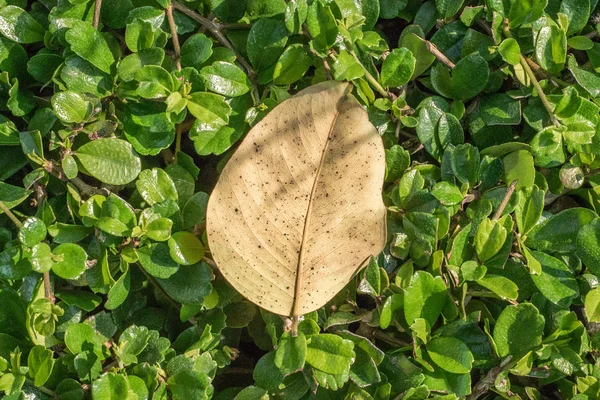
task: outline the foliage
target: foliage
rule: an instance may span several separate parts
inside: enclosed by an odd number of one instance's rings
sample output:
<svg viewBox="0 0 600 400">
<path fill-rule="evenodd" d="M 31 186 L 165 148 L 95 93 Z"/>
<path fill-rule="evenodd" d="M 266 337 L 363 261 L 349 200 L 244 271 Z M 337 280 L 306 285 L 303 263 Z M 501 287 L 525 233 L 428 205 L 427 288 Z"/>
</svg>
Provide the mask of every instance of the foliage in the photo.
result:
<svg viewBox="0 0 600 400">
<path fill-rule="evenodd" d="M 351 399 L 560 398 L 581 400 L 599 398 L 600 247 L 600 139 L 600 53 L 597 0 L 39 0 L 0 0 L 0 353 L 0 395 L 7 399 Z M 347 81 L 384 142 L 386 166 L 383 200 L 387 208 L 387 245 L 332 301 L 300 319 L 297 337 L 289 332 L 290 321 L 256 307 L 229 285 L 213 261 L 205 231 L 208 196 L 240 140 L 277 105 L 306 87 L 327 80 Z"/>
</svg>

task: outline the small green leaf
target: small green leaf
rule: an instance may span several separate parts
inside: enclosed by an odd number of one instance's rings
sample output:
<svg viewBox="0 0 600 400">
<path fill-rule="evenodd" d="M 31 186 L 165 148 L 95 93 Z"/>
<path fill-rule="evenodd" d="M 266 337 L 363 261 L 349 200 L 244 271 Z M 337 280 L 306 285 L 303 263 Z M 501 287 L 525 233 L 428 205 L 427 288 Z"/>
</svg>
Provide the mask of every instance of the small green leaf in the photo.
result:
<svg viewBox="0 0 600 400">
<path fill-rule="evenodd" d="M 134 180 L 140 172 L 141 168 L 141 161 L 128 142 L 114 138 L 105 138 L 92 141 L 78 148 L 74 154 L 85 169 L 85 172 L 96 178 L 102 182 L 109 184 L 120 185 L 126 184 Z"/>
<path fill-rule="evenodd" d="M 297 81 L 303 77 L 312 64 L 313 61 L 306 48 L 302 45 L 298 43 L 288 45 L 279 58 L 274 68 L 273 77 L 273 82 L 277 85 L 288 85 Z"/>
<path fill-rule="evenodd" d="M 383 63 L 381 71 L 381 83 L 387 87 L 399 87 L 407 83 L 411 78 L 415 70 L 416 61 L 410 50 L 405 48 L 399 48 L 393 50 L 386 58 Z"/>
<path fill-rule="evenodd" d="M 476 249 L 479 260 L 484 263 L 498 253 L 506 240 L 508 234 L 505 227 L 499 221 L 486 218 L 480 222 L 474 240 L 475 249 Z"/>
<path fill-rule="evenodd" d="M 168 200 L 177 201 L 178 195 L 175 185 L 169 175 L 164 170 L 157 168 L 143 170 L 140 174 L 136 183 L 136 188 L 140 194 L 149 205 L 152 205 L 163 202 Z"/>
<path fill-rule="evenodd" d="M 57 117 L 65 124 L 75 123 L 77 124 L 83 122 L 88 117 L 91 112 L 91 104 L 88 102 L 78 93 L 70 91 L 56 92 L 51 100 L 53 109 Z"/>
<path fill-rule="evenodd" d="M 275 355 L 274 362 L 284 376 L 288 375 L 303 369 L 307 354 L 307 342 L 305 336 L 302 332 L 299 332 L 297 337 L 293 337 L 290 332 L 285 332 L 281 337 Z"/>
<path fill-rule="evenodd" d="M 474 359 L 473 355 L 465 343 L 458 339 L 451 337 L 436 337 L 426 344 L 427 353 L 435 363 L 444 370 L 451 373 L 457 374 L 470 373 Z"/>
<path fill-rule="evenodd" d="M 135 250 L 139 257 L 139 261 L 143 268 L 151 275 L 157 278 L 166 279 L 168 278 L 177 272 L 179 268 L 179 264 L 170 256 L 169 247 L 166 243 L 153 243 Z"/>
<path fill-rule="evenodd" d="M 410 326 L 417 318 L 423 318 L 428 322 L 430 326 L 434 325 L 444 306 L 447 300 L 447 288 L 440 276 L 434 277 L 429 273 L 424 271 L 415 272 L 411 286 L 407 288 L 404 298 L 404 310 L 406 321 Z"/>
<path fill-rule="evenodd" d="M 600 322 L 600 288 L 594 288 L 587 293 L 585 297 L 584 308 L 585 306 L 585 313 L 587 318 L 589 322 Z"/>
<path fill-rule="evenodd" d="M 203 63 L 209 59 L 213 52 L 212 48 L 213 44 L 211 40 L 205 35 L 200 33 L 191 36 L 185 41 L 181 47 L 181 62 L 183 67 L 190 67 L 199 68 Z"/>
<path fill-rule="evenodd" d="M 84 59 L 88 61 L 96 67 L 107 74 L 111 74 L 111 68 L 115 62 L 114 57 L 105 39 L 90 23 L 82 21 L 75 21 L 65 35 L 65 38 L 71 46 L 71 50 Z"/>
<path fill-rule="evenodd" d="M 204 80 L 207 89 L 222 95 L 232 97 L 240 96 L 250 91 L 251 84 L 245 73 L 238 67 L 230 62 L 218 61 L 209 66 L 205 67 L 200 70 L 200 74 Z"/>
<path fill-rule="evenodd" d="M 354 349 L 354 344 L 350 341 L 333 334 L 320 334 L 311 336 L 307 341 L 306 363 L 320 371 L 330 374 L 348 374 L 353 360 L 355 356 Z"/>
<path fill-rule="evenodd" d="M 515 39 L 511 38 L 506 38 L 508 39 L 503 40 L 499 46 L 498 51 L 502 57 L 508 64 L 513 65 L 518 65 L 520 62 L 520 57 L 521 51 L 518 43 Z"/>
<path fill-rule="evenodd" d="M 87 255 L 84 249 L 80 245 L 69 243 L 63 243 L 58 246 L 52 251 L 54 263 L 52 270 L 55 274 L 65 279 L 76 279 L 85 271 L 86 265 Z"/>
<path fill-rule="evenodd" d="M 546 219 L 534 227 L 530 232 L 526 241 L 526 245 L 531 248 L 542 251 L 548 250 L 556 252 L 568 252 L 576 250 L 576 241 L 579 232 L 597 216 L 594 212 L 588 209 L 575 207 L 565 210 Z"/>
<path fill-rule="evenodd" d="M 13 5 L 6 5 L 0 9 L 0 33 L 9 39 L 19 43 L 34 43 L 43 41 L 45 32 L 44 28 L 38 23 L 39 22 L 21 8 Z"/>
<path fill-rule="evenodd" d="M 179 264 L 186 265 L 191 265 L 200 261 L 204 256 L 205 249 L 199 239 L 193 234 L 189 232 L 182 231 L 174 233 L 168 241 L 168 245 L 171 257 Z"/>
<path fill-rule="evenodd" d="M 46 238 L 47 232 L 46 226 L 43 221 L 35 217 L 29 217 L 24 221 L 19 229 L 18 237 L 20 242 L 27 247 L 32 247 L 34 246 Z"/>
<path fill-rule="evenodd" d="M 247 44 L 247 48 L 248 58 L 257 71 L 262 71 L 274 65 L 282 54 L 288 39 L 288 30 L 283 21 L 267 18 L 262 18 L 255 22 L 252 26 L 248 35 Z"/>
<path fill-rule="evenodd" d="M 500 357 L 504 357 L 510 354 L 516 357 L 521 356 L 534 349 L 541 344 L 544 326 L 544 318 L 533 304 L 523 303 L 516 306 L 512 305 L 506 306 L 498 318 L 493 333 L 493 337 L 499 353 Z"/>
<path fill-rule="evenodd" d="M 103 375 L 98 379 L 94 380 L 92 387 L 92 396 L 94 399 L 111 400 L 120 400 L 128 398 L 129 389 L 129 385 L 125 376 L 110 372 Z"/>
</svg>

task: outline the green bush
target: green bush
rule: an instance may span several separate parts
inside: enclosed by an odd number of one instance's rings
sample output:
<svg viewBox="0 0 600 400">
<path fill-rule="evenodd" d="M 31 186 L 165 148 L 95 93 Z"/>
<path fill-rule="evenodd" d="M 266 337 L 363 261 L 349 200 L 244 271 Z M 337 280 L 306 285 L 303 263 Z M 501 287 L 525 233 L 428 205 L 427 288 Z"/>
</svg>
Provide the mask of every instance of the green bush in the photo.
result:
<svg viewBox="0 0 600 400">
<path fill-rule="evenodd" d="M 441 399 L 558 398 L 584 400 L 600 398 L 600 335 L 600 173 L 600 101 L 600 51 L 596 0 L 39 0 L 0 0 L 0 353 L 0 397 L 7 399 L 121 400 L 146 399 Z M 330 79 L 349 82 L 385 144 L 386 174 L 383 196 L 388 212 L 388 245 L 351 283 L 323 308 L 305 315 L 293 337 L 288 319 L 266 312 L 243 298 L 225 280 L 212 259 L 205 231 L 207 201 L 220 173 L 242 137 L 272 109 L 302 88 Z"/>
</svg>

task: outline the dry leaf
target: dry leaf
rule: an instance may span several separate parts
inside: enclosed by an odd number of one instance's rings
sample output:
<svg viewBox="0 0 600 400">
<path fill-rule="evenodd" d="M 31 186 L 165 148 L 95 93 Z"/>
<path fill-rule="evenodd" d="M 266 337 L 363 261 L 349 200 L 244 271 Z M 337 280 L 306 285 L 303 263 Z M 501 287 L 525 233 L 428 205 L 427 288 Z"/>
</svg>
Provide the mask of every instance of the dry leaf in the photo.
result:
<svg viewBox="0 0 600 400">
<path fill-rule="evenodd" d="M 381 253 L 386 241 L 385 209 L 381 194 L 385 169 L 384 148 L 380 137 L 365 111 L 350 93 L 351 87 L 348 83 L 328 81 L 308 88 L 280 104 L 249 132 L 222 172 L 208 203 L 207 232 L 212 256 L 226 279 L 245 297 L 271 312 L 294 317 L 320 308 L 340 291 L 371 256 Z"/>
</svg>

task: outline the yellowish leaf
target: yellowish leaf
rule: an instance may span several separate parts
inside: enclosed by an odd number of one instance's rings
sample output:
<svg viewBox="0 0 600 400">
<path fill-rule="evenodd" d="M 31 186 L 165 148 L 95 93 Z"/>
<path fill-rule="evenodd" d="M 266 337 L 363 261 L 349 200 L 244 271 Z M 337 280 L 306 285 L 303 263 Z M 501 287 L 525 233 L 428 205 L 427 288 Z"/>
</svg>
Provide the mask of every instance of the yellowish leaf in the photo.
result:
<svg viewBox="0 0 600 400">
<path fill-rule="evenodd" d="M 368 260 L 382 250 L 386 240 L 385 209 L 381 194 L 385 171 L 385 156 L 382 141 L 366 112 L 350 93 L 352 87 L 347 83 L 328 81 L 308 88 L 280 104 L 249 132 L 224 169 L 209 201 L 207 215 L 207 231 L 211 253 L 223 275 L 242 295 L 267 310 L 275 313 L 294 317 L 320 308 L 339 292 Z"/>
</svg>

